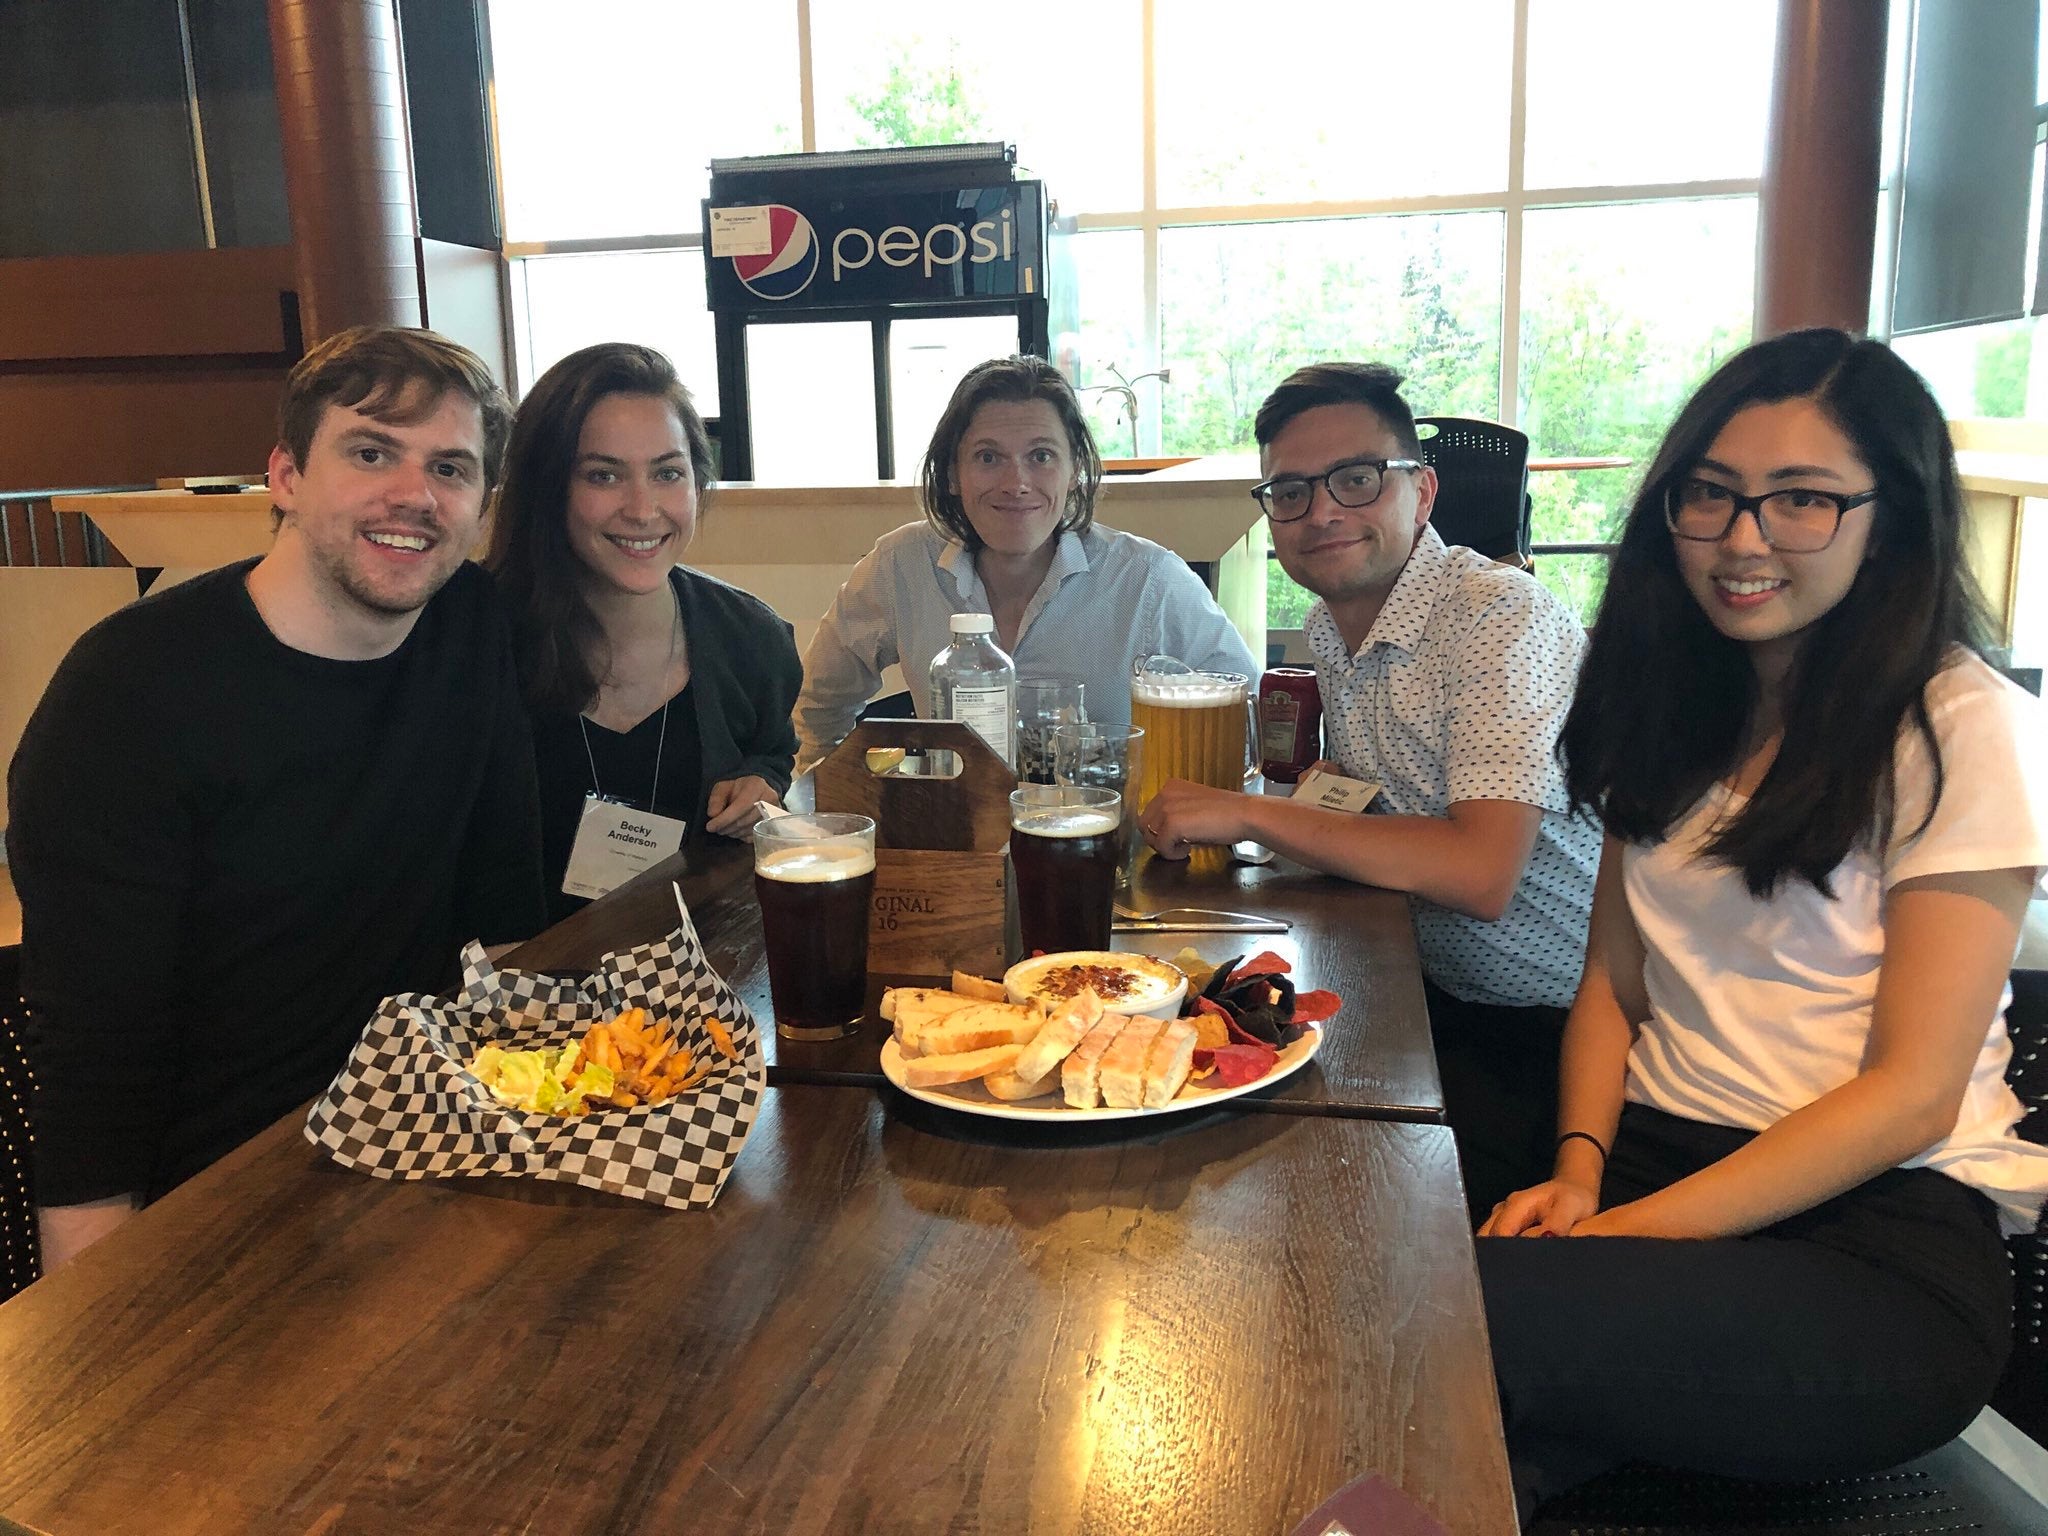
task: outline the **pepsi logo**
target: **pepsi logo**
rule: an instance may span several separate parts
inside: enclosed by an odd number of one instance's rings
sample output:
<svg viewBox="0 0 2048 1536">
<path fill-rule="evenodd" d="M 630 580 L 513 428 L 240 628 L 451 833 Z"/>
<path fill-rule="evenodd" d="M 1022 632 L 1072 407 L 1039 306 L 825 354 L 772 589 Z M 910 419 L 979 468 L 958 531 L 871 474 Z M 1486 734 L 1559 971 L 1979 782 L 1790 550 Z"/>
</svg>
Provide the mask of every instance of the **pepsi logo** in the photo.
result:
<svg viewBox="0 0 2048 1536">
<path fill-rule="evenodd" d="M 819 244 L 810 221 L 799 211 L 786 205 L 769 204 L 770 248 L 766 254 L 732 257 L 735 275 L 746 289 L 765 300 L 785 300 L 797 296 L 810 284 L 818 269 L 820 258 Z"/>
</svg>

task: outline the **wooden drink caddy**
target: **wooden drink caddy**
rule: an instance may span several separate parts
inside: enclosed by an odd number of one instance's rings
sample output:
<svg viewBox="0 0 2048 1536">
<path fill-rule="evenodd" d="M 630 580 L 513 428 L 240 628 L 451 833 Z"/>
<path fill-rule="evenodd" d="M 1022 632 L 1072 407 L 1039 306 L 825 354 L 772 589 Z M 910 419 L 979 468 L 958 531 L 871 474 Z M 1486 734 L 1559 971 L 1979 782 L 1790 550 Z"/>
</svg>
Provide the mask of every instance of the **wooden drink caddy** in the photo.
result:
<svg viewBox="0 0 2048 1536">
<path fill-rule="evenodd" d="M 870 929 L 869 971 L 879 976 L 946 979 L 955 968 L 986 977 L 1001 975 L 1005 967 L 1010 792 L 1018 785 L 1015 774 L 972 728 L 958 721 L 871 719 L 863 723 L 814 769 L 814 802 L 818 812 L 853 812 L 871 817 L 876 825 L 876 869 Z M 960 772 L 946 777 L 901 770 L 948 753 Z"/>
</svg>

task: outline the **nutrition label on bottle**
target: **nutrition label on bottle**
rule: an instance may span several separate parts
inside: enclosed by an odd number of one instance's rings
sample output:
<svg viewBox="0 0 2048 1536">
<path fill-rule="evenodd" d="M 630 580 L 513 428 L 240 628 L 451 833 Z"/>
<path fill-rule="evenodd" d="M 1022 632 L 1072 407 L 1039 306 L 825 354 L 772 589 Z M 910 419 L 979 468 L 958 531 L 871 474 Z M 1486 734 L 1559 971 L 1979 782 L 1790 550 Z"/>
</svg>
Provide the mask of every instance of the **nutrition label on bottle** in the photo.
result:
<svg viewBox="0 0 2048 1536">
<path fill-rule="evenodd" d="M 1014 759 L 1012 733 L 1014 725 L 1011 689 L 1003 687 L 982 689 L 955 686 L 952 693 L 952 712 L 955 719 L 972 727 L 1007 765 Z"/>
</svg>

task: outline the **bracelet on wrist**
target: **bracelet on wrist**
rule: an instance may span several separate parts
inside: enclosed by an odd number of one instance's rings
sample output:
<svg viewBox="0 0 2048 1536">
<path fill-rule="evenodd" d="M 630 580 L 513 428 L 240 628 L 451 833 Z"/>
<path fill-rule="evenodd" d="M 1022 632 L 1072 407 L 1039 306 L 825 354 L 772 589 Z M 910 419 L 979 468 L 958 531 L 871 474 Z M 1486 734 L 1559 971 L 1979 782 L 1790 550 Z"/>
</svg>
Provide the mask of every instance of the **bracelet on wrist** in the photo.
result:
<svg viewBox="0 0 2048 1536">
<path fill-rule="evenodd" d="M 1594 1146 L 1600 1154 L 1603 1171 L 1608 1157 L 1608 1148 L 1590 1133 L 1579 1131 L 1570 1131 L 1559 1135 L 1553 1153 L 1561 1152 L 1567 1142 L 1575 1140 L 1582 1140 Z"/>
</svg>

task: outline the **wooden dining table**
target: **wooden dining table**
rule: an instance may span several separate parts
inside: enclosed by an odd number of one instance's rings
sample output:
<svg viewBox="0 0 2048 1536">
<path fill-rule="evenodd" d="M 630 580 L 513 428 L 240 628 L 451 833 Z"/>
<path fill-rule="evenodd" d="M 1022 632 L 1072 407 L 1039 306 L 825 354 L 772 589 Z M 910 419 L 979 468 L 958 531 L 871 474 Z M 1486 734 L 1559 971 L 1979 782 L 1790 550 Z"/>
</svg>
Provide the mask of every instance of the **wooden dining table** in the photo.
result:
<svg viewBox="0 0 2048 1536">
<path fill-rule="evenodd" d="M 741 1157 L 715 1206 L 675 1211 L 592 1190 L 502 1177 L 389 1182 L 341 1168 L 306 1140 L 293 1114 L 0 1308 L 0 1517 L 49 1536 L 284 1532 L 1273 1533 L 1286 1536 L 1329 1495 L 1372 1476 L 1457 1536 L 1506 1536 L 1515 1525 L 1483 1316 L 1450 1130 L 1420 1114 L 1388 1119 L 1332 1104 L 1231 1103 L 1160 1118 L 1080 1127 L 1021 1126 L 927 1106 L 869 1081 L 799 1081 L 785 1045 Z M 668 929 L 681 884 L 702 940 L 750 1001 L 766 1001 L 745 859 L 707 848 L 652 873 L 524 946 L 507 963 L 560 970 Z M 1323 893 L 1305 871 L 1247 870 L 1209 888 L 1303 916 L 1289 936 L 1305 968 L 1339 964 L 1344 932 L 1374 932 L 1383 892 L 1356 908 L 1316 906 Z M 1413 1003 L 1413 940 L 1365 939 L 1354 970 L 1310 979 L 1346 994 L 1362 1039 L 1406 1038 L 1391 1016 Z M 1406 1046 L 1369 1072 L 1427 1101 L 1434 1071 L 1402 1066 Z"/>
<path fill-rule="evenodd" d="M 1442 1122 L 1443 1108 L 1407 898 L 1396 893 L 1352 884 L 1276 859 L 1270 865 L 1234 864 L 1222 874 L 1193 873 L 1186 864 L 1147 856 L 1126 899 L 1142 911 L 1198 905 L 1285 919 L 1292 925 L 1285 934 L 1181 932 L 1115 934 L 1114 947 L 1170 958 L 1190 946 L 1212 963 L 1272 950 L 1287 960 L 1299 988 L 1332 990 L 1344 1001 L 1313 1063 L 1250 1103 L 1274 1112 Z M 773 1017 L 748 849 L 718 838 L 669 860 L 612 896 L 564 921 L 517 952 L 516 962 L 537 969 L 585 971 L 608 951 L 656 938 L 676 926 L 679 888 L 712 961 L 760 1019 Z M 889 1032 L 876 1007 L 885 978 L 875 978 L 863 1030 L 841 1041 L 799 1042 L 769 1037 L 769 1082 L 881 1085 L 880 1047 Z"/>
</svg>

